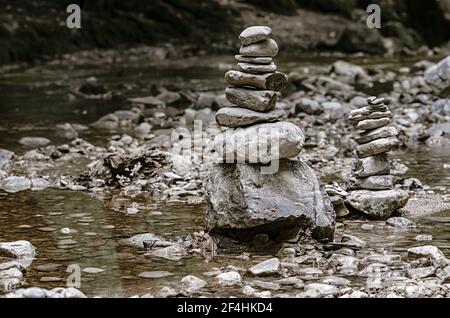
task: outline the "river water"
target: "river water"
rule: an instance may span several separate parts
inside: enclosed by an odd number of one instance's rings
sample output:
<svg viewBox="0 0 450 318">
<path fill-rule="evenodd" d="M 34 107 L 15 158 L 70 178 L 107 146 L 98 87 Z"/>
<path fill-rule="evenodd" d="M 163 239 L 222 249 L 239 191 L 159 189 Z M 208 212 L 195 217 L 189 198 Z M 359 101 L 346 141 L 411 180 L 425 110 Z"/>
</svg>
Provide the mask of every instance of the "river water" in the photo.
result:
<svg viewBox="0 0 450 318">
<path fill-rule="evenodd" d="M 201 256 L 191 255 L 179 261 L 173 261 L 144 256 L 144 252 L 120 244 L 121 239 L 140 233 L 149 232 L 168 238 L 174 239 L 202 229 L 205 206 L 170 203 L 145 202 L 147 207 L 134 216 L 120 213 L 87 193 L 64 190 L 51 189 L 37 192 L 27 191 L 14 194 L 0 193 L 0 241 L 28 240 L 37 248 L 38 256 L 27 275 L 26 285 L 50 288 L 64 285 L 69 274 L 66 270 L 68 266 L 93 267 L 103 269 L 101 273 L 92 274 L 82 272 L 81 290 L 90 296 L 128 296 L 158 291 L 162 286 L 178 286 L 181 278 L 189 273 L 198 276 L 214 267 L 223 267 L 229 265 L 249 267 L 249 261 L 242 260 L 239 256 L 241 251 L 228 252 L 208 260 Z M 26 149 L 17 142 L 22 136 L 41 136 L 49 138 L 56 144 L 66 142 L 55 134 L 55 125 L 64 122 L 87 124 L 114 110 L 128 107 L 124 99 L 104 101 L 74 100 L 67 97 L 67 86 L 75 86 L 89 76 L 94 76 L 111 88 L 118 87 L 126 83 L 130 86 L 127 97 L 147 95 L 151 84 L 189 88 L 202 91 L 223 90 L 223 75 L 233 62 L 231 57 L 214 56 L 197 59 L 187 59 L 162 63 L 148 63 L 144 67 L 139 63 L 125 61 L 120 64 L 88 65 L 69 68 L 65 65 L 47 65 L 20 68 L 2 75 L 0 79 L 0 146 L 20 154 Z M 415 220 L 419 225 L 417 229 L 401 230 L 386 227 L 383 222 L 373 222 L 375 230 L 368 232 L 361 229 L 362 221 L 345 221 L 345 227 L 338 229 L 338 233 L 352 233 L 366 240 L 371 248 L 405 253 L 406 247 L 416 244 L 414 237 L 418 234 L 432 234 L 434 238 L 432 242 L 450 256 L 450 210 L 437 214 L 428 215 Z M 418 178 L 435 190 L 447 192 L 450 178 L 450 170 L 443 165 L 449 163 L 449 149 L 429 149 L 424 147 L 419 149 L 393 153 L 393 157 L 401 159 L 409 168 L 407 176 Z M 326 67 L 336 58 L 320 58 L 313 56 L 304 56 L 295 58 L 287 57 L 279 59 L 280 71 L 308 68 L 311 72 Z M 418 59 L 402 60 L 370 59 L 359 58 L 353 61 L 359 64 L 396 68 L 400 65 L 409 65 Z M 211 283 L 202 291 L 206 296 L 225 295 L 234 292 L 232 288 L 223 289 Z M 143 271 L 168 271 L 174 275 L 163 279 L 146 279 L 136 276 Z M 106 139 L 104 134 L 89 129 L 80 136 L 94 143 L 101 144 Z M 268 255 L 259 255 L 251 258 L 250 263 L 255 263 Z M 70 228 L 74 233 L 64 234 L 60 231 L 64 228 Z M 48 270 L 39 266 L 53 264 Z"/>
</svg>

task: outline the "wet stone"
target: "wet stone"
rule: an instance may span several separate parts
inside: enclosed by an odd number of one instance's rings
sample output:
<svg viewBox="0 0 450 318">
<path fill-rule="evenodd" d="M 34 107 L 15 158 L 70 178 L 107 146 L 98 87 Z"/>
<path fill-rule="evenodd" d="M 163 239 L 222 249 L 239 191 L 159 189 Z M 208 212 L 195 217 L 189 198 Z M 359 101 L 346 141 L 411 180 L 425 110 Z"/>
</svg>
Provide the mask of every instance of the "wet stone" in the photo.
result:
<svg viewBox="0 0 450 318">
<path fill-rule="evenodd" d="M 150 271 L 146 272 L 142 272 L 137 275 L 139 277 L 149 279 L 157 279 L 169 277 L 174 275 L 173 273 L 166 271 Z"/>
<path fill-rule="evenodd" d="M 416 227 L 416 223 L 406 218 L 402 217 L 392 217 L 387 220 L 386 219 L 386 224 L 398 228 L 414 228 Z"/>
<path fill-rule="evenodd" d="M 63 266 L 62 264 L 52 263 L 48 263 L 46 264 L 40 265 L 33 267 L 34 270 L 40 272 L 49 272 L 56 271 L 62 267 Z"/>
</svg>

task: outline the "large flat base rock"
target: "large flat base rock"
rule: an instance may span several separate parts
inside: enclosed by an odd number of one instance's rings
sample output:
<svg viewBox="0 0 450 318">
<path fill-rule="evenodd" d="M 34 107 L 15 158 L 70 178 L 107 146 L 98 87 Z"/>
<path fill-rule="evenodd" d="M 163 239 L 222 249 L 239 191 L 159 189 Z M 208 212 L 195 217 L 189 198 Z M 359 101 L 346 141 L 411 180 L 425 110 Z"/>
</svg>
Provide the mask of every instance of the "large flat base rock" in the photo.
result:
<svg viewBox="0 0 450 318">
<path fill-rule="evenodd" d="M 206 214 L 206 223 L 208 230 L 244 241 L 251 240 L 257 233 L 267 233 L 273 240 L 281 241 L 295 237 L 300 230 L 310 230 L 313 237 L 317 239 L 332 240 L 334 232 L 335 214 L 328 196 L 321 192 L 317 179 L 312 169 L 302 161 L 284 159 L 279 161 L 279 170 L 273 174 L 261 174 L 262 164 L 217 164 L 212 167 L 205 183 L 205 193 L 208 206 Z"/>
<path fill-rule="evenodd" d="M 383 190 L 379 191 L 361 190 L 352 191 L 345 201 L 345 203 L 354 209 L 375 219 L 388 219 L 394 211 L 405 206 L 409 198 L 408 192 L 401 190 L 393 189 L 391 190 Z"/>
</svg>

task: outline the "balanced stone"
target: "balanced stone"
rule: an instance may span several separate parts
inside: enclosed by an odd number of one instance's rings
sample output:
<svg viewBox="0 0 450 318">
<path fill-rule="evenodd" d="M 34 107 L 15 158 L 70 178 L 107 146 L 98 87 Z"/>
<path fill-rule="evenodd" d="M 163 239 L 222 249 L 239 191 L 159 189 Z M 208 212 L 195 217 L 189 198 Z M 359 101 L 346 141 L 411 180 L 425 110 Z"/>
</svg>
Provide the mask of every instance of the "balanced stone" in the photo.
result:
<svg viewBox="0 0 450 318">
<path fill-rule="evenodd" d="M 378 175 L 389 174 L 390 170 L 390 162 L 387 153 L 377 155 L 359 159 L 355 161 L 354 170 L 354 175 L 358 177 L 366 177 L 374 175 Z"/>
<path fill-rule="evenodd" d="M 391 175 L 376 175 L 363 178 L 354 178 L 351 183 L 351 189 L 356 189 L 381 190 L 392 189 L 394 186 L 395 177 Z"/>
<path fill-rule="evenodd" d="M 258 90 L 249 88 L 227 87 L 225 91 L 226 98 L 232 103 L 238 106 L 244 107 L 252 110 L 261 111 L 265 111 L 274 109 L 276 104 L 277 96 L 276 92 L 269 90 Z"/>
<path fill-rule="evenodd" d="M 274 63 L 268 64 L 256 64 L 242 62 L 237 64 L 237 70 L 245 72 L 254 73 L 267 73 L 276 71 L 277 67 Z"/>
<path fill-rule="evenodd" d="M 346 200 L 346 204 L 348 204 L 353 208 L 360 212 L 377 219 L 385 219 L 389 218 L 393 211 L 403 207 L 407 203 L 409 196 L 407 192 L 402 190 L 382 190 L 378 191 L 360 190 L 352 191 Z"/>
<path fill-rule="evenodd" d="M 398 135 L 397 130 L 395 127 L 382 127 L 372 130 L 368 130 L 361 133 L 356 137 L 355 136 L 355 141 L 359 144 L 361 144 L 369 142 L 377 139 L 384 138 L 394 137 Z"/>
<path fill-rule="evenodd" d="M 278 91 L 282 90 L 286 87 L 287 81 L 287 77 L 285 74 L 278 72 L 262 74 L 254 74 L 232 70 L 229 70 L 225 75 L 225 80 L 227 84 L 234 86 L 248 86 L 257 88 L 265 90 L 269 90 Z"/>
<path fill-rule="evenodd" d="M 291 158 L 297 156 L 303 147 L 304 137 L 302 130 L 293 123 L 285 122 L 279 122 L 275 123 L 266 123 L 258 124 L 244 128 L 230 129 L 216 136 L 214 143 L 214 147 L 219 159 L 223 162 L 250 162 L 255 163 L 257 162 L 266 163 L 283 158 Z"/>
<path fill-rule="evenodd" d="M 257 64 L 268 64 L 272 63 L 273 59 L 270 57 L 247 57 L 239 55 L 235 55 L 235 59 L 240 62 L 243 62 Z"/>
<path fill-rule="evenodd" d="M 276 108 L 273 110 L 265 112 L 259 112 L 244 108 L 238 107 L 228 107 L 219 109 L 217 112 L 216 115 L 216 121 L 219 125 L 227 127 L 237 127 L 246 126 L 252 124 L 266 122 L 274 122 L 286 116 L 286 112 L 282 109 Z"/>
<path fill-rule="evenodd" d="M 240 55 L 250 57 L 274 57 L 277 55 L 278 51 L 278 46 L 276 42 L 272 39 L 268 39 L 263 41 L 255 43 L 245 46 L 241 46 L 240 51 L 239 50 Z"/>
<path fill-rule="evenodd" d="M 384 103 L 384 98 L 378 98 L 374 96 L 372 96 L 367 99 L 368 104 L 372 106 L 379 106 L 383 105 L 384 107 L 383 101 Z"/>
<path fill-rule="evenodd" d="M 352 122 L 357 121 L 364 119 L 365 119 L 364 116 L 368 116 L 371 114 L 379 112 L 385 112 L 390 111 L 388 107 L 383 105 L 382 109 L 378 108 L 374 109 L 373 106 L 367 106 L 352 110 L 349 115 L 348 119 Z"/>
<path fill-rule="evenodd" d="M 239 34 L 239 39 L 242 45 L 247 45 L 265 40 L 269 38 L 272 32 L 271 28 L 266 26 L 251 26 L 242 31 L 240 35 Z"/>
<path fill-rule="evenodd" d="M 376 111 L 360 112 L 356 112 L 352 111 L 348 117 L 349 121 L 353 122 L 357 122 L 368 119 L 373 119 L 384 118 L 384 117 L 388 118 L 392 115 L 390 111 L 389 110 L 385 110 L 383 111 Z"/>
<path fill-rule="evenodd" d="M 363 158 L 379 154 L 390 151 L 392 148 L 397 142 L 397 140 L 393 138 L 382 138 L 367 143 L 361 144 L 356 147 L 356 152 L 359 158 Z"/>
<path fill-rule="evenodd" d="M 360 121 L 356 124 L 356 128 L 361 130 L 374 129 L 384 126 L 390 123 L 390 118 L 381 118 L 377 119 L 368 119 Z"/>
<path fill-rule="evenodd" d="M 320 189 L 317 178 L 311 168 L 301 160 L 290 160 L 284 159 L 279 161 L 279 171 L 275 174 L 260 174 L 261 164 L 217 164 L 213 166 L 205 182 L 205 190 L 207 202 L 206 225 L 209 230 L 220 233 L 243 240 L 251 240 L 257 233 L 264 233 L 275 239 L 285 238 L 297 235 L 299 228 L 310 228 L 314 237 L 318 239 L 332 239 L 334 231 L 334 212 L 331 205 L 326 203 Z"/>
</svg>

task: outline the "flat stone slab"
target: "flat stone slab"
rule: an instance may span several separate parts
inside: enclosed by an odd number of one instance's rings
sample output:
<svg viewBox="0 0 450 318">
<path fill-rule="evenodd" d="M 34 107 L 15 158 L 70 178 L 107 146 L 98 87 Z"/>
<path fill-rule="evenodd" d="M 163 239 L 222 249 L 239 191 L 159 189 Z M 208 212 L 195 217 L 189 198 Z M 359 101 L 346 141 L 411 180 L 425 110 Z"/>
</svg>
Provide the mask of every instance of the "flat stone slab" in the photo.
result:
<svg viewBox="0 0 450 318">
<path fill-rule="evenodd" d="M 355 112 L 354 114 L 353 110 L 348 117 L 348 120 L 355 123 L 364 120 L 370 119 L 389 118 L 392 116 L 392 113 L 388 110 L 384 111 L 377 111 L 359 112 Z M 367 109 L 371 109 L 368 106 Z"/>
<path fill-rule="evenodd" d="M 362 130 L 375 129 L 384 126 L 388 125 L 390 122 L 391 121 L 390 118 L 384 117 L 385 118 L 372 119 L 368 119 L 357 122 L 355 126 L 356 128 L 357 129 Z"/>
<path fill-rule="evenodd" d="M 394 186 L 395 177 L 391 175 L 374 175 L 376 176 L 371 176 L 364 178 L 355 178 L 351 180 L 351 184 L 350 189 L 356 189 L 379 190 L 383 190 L 392 189 Z"/>
<path fill-rule="evenodd" d="M 277 67 L 274 63 L 266 64 L 257 64 L 241 62 L 236 65 L 236 69 L 240 71 L 252 73 L 270 73 L 276 71 Z"/>
<path fill-rule="evenodd" d="M 397 140 L 393 138 L 382 138 L 367 143 L 361 144 L 356 147 L 356 152 L 359 158 L 363 158 L 376 155 L 387 152 L 391 150 L 393 146 L 397 144 Z"/>
<path fill-rule="evenodd" d="M 345 203 L 358 211 L 371 217 L 384 220 L 390 217 L 394 211 L 405 206 L 409 198 L 408 192 L 401 190 L 394 189 L 392 190 L 382 190 L 378 191 L 362 190 L 351 191 L 350 194 L 346 199 Z"/>
<path fill-rule="evenodd" d="M 238 162 L 267 163 L 284 158 L 292 158 L 298 155 L 303 147 L 304 139 L 304 135 L 301 129 L 293 123 L 287 122 L 277 122 L 275 123 L 264 123 L 242 128 L 233 129 L 231 128 L 216 136 L 214 143 L 214 148 L 219 160 L 227 163 Z"/>
<path fill-rule="evenodd" d="M 265 40 L 269 38 L 271 36 L 272 30 L 270 27 L 264 26 L 252 26 L 243 30 L 239 36 L 239 39 L 242 45 L 247 45 Z"/>
<path fill-rule="evenodd" d="M 373 130 L 368 130 L 361 133 L 357 136 L 355 137 L 355 141 L 359 144 L 361 144 L 369 142 L 377 139 L 394 137 L 398 135 L 397 129 L 394 127 L 388 127 L 384 126 Z"/>
<path fill-rule="evenodd" d="M 255 74 L 233 70 L 229 70 L 225 75 L 225 79 L 226 83 L 232 86 L 240 87 L 245 86 L 253 87 L 264 90 L 281 91 L 286 87 L 287 83 L 287 77 L 284 73 L 277 72 L 261 74 Z"/>
<path fill-rule="evenodd" d="M 273 62 L 273 61 L 272 57 L 248 57 L 239 55 L 235 55 L 235 59 L 239 62 L 243 62 L 257 64 L 269 64 Z"/>
<path fill-rule="evenodd" d="M 217 164 L 212 167 L 205 182 L 205 192 L 207 204 L 206 221 L 207 228 L 211 231 L 224 234 L 244 241 L 251 240 L 257 233 L 264 233 L 275 239 L 281 240 L 298 234 L 299 229 L 309 229 L 316 239 L 332 239 L 334 232 L 334 212 L 329 201 L 324 199 L 314 172 L 307 164 L 300 160 L 285 160 L 279 160 L 279 170 L 273 174 L 261 174 L 261 164 Z"/>
<path fill-rule="evenodd" d="M 246 126 L 257 123 L 270 122 L 274 122 L 286 116 L 286 112 L 284 110 L 277 108 L 273 110 L 265 112 L 259 112 L 239 107 L 228 107 L 219 109 L 217 112 L 215 117 L 217 123 L 222 126 L 229 127 L 233 127 L 233 128 Z"/>
<path fill-rule="evenodd" d="M 226 87 L 225 92 L 226 98 L 232 103 L 236 105 L 241 107 L 246 108 L 257 111 L 266 111 L 274 109 L 277 100 L 277 96 L 276 92 L 268 90 L 257 90 L 248 88 Z"/>
<path fill-rule="evenodd" d="M 277 55 L 278 51 L 278 46 L 276 42 L 272 39 L 268 39 L 260 42 L 255 43 L 241 47 L 239 51 L 240 55 L 248 57 L 274 57 Z"/>
</svg>

